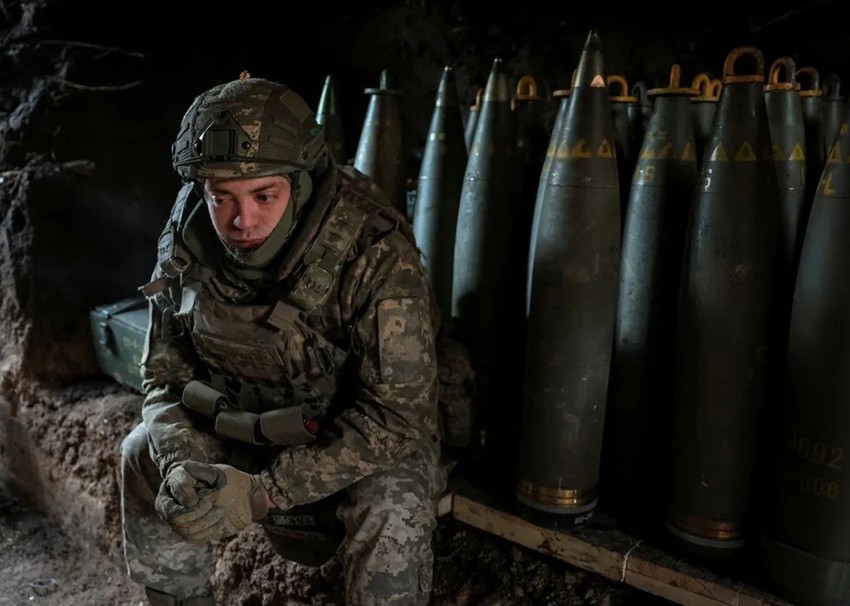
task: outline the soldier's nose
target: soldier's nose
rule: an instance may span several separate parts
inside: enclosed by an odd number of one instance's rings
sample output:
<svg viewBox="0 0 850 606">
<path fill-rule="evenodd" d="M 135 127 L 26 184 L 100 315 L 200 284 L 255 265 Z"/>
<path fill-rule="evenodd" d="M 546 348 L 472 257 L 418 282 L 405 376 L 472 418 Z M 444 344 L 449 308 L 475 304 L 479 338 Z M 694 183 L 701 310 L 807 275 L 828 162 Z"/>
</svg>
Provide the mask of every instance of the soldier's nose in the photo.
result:
<svg viewBox="0 0 850 606">
<path fill-rule="evenodd" d="M 257 225 L 257 219 L 258 215 L 257 211 L 256 204 L 250 201 L 245 202 L 237 202 L 237 214 L 233 221 L 233 225 L 238 229 L 243 230 L 249 229 Z"/>
</svg>

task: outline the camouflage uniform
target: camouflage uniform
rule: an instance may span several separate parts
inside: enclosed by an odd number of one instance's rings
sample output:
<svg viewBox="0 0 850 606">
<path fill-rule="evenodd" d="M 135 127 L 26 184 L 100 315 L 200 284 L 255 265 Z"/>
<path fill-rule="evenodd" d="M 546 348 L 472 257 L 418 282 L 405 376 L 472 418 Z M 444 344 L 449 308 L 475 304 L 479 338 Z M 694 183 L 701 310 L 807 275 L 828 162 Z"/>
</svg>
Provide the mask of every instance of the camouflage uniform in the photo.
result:
<svg viewBox="0 0 850 606">
<path fill-rule="evenodd" d="M 388 204 L 373 184 L 354 170 L 329 165 L 273 273 L 250 281 L 227 270 L 227 263 L 212 261 L 214 232 L 200 200 L 181 233 L 192 253 L 192 262 L 171 279 L 163 273 L 163 250 L 150 286 L 151 318 L 142 367 L 145 395 L 141 422 L 122 443 L 122 506 L 126 561 L 133 580 L 176 596 L 209 595 L 213 561 L 210 547 L 187 544 L 157 515 L 152 504 L 168 467 L 186 460 L 228 464 L 256 474 L 283 514 L 305 512 L 319 521 L 330 506 L 344 526 L 343 560 L 347 604 L 428 604 L 431 582 L 436 501 L 446 484 L 439 467 L 438 390 L 434 336 L 437 330 L 436 308 L 406 219 Z M 270 445 L 263 436 L 234 437 L 218 416 L 214 421 L 187 407 L 181 397 L 184 386 L 195 379 L 224 395 L 239 413 L 256 416 L 296 406 L 313 412 L 320 428 L 314 437 L 288 445 Z M 275 542 L 276 528 L 269 518 L 261 521 L 276 548 L 285 556 L 291 538 L 329 536 L 309 529 Z M 319 555 L 304 561 L 315 565 L 330 555 L 336 543 L 330 540 Z"/>
</svg>

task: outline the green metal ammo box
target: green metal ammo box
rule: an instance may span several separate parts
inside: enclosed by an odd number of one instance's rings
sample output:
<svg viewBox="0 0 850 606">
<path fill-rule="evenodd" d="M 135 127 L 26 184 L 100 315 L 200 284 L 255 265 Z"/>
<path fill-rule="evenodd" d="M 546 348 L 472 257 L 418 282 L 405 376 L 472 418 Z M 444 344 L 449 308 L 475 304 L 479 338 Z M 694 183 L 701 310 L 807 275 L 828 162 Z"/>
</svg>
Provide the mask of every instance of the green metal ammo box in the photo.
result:
<svg viewBox="0 0 850 606">
<path fill-rule="evenodd" d="M 124 385 L 141 392 L 140 364 L 149 320 L 147 300 L 143 297 L 135 297 L 122 300 L 115 303 L 94 308 L 90 313 L 92 332 L 98 364 L 102 372 Z"/>
</svg>

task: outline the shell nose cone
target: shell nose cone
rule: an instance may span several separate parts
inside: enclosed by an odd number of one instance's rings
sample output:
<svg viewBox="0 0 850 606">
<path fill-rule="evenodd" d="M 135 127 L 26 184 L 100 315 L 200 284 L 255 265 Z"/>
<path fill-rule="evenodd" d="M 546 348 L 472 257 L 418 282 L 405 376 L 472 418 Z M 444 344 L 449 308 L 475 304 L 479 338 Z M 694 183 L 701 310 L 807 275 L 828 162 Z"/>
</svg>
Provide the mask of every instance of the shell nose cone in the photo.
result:
<svg viewBox="0 0 850 606">
<path fill-rule="evenodd" d="M 457 90 L 455 74 L 454 69 L 450 66 L 445 66 L 443 72 L 439 85 L 437 93 L 437 104 L 441 106 L 457 106 L 460 104 L 459 97 Z"/>
<path fill-rule="evenodd" d="M 509 102 L 511 96 L 508 88 L 508 84 L 503 61 L 500 57 L 496 57 L 493 61 L 485 90 L 484 97 L 484 102 Z"/>
<path fill-rule="evenodd" d="M 605 80 L 605 73 L 601 39 L 595 29 L 590 31 L 585 42 L 576 71 L 574 87 L 602 86 L 603 87 L 607 86 Z"/>
<path fill-rule="evenodd" d="M 326 77 L 319 101 L 317 112 L 319 114 L 338 114 L 338 105 L 332 77 L 329 75 Z"/>
</svg>

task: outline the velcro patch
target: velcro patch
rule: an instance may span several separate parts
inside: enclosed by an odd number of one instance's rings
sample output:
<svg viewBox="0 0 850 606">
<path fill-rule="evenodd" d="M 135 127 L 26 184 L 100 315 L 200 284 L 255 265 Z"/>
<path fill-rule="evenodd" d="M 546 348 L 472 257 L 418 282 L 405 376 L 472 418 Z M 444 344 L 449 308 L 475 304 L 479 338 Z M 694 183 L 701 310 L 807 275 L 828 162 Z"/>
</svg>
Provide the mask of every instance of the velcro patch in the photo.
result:
<svg viewBox="0 0 850 606">
<path fill-rule="evenodd" d="M 385 383 L 412 383 L 425 382 L 433 378 L 435 365 L 434 354 L 430 328 L 426 321 L 428 317 L 425 302 L 418 298 L 384 299 L 377 304 L 377 325 L 381 380 Z"/>
</svg>

